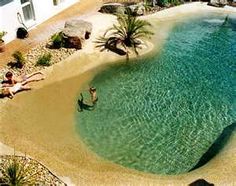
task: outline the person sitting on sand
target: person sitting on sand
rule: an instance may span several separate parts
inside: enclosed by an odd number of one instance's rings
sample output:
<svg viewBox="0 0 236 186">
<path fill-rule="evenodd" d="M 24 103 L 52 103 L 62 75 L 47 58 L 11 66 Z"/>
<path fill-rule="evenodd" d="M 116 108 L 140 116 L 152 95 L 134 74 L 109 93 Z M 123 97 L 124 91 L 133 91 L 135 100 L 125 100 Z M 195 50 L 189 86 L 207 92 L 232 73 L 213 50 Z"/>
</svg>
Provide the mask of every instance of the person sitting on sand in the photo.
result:
<svg viewBox="0 0 236 186">
<path fill-rule="evenodd" d="M 42 80 L 45 78 L 43 77 L 41 78 L 33 78 L 26 80 L 22 82 L 18 82 L 12 86 L 6 86 L 2 87 L 2 94 L 3 96 L 7 96 L 12 99 L 17 92 L 25 90 L 29 90 L 32 88 L 26 84 L 28 84 L 28 83 L 36 81 Z"/>
<path fill-rule="evenodd" d="M 89 92 L 91 96 L 91 101 L 93 104 L 94 106 L 98 100 L 98 98 L 96 92 L 96 88 L 94 87 L 90 87 Z"/>
<path fill-rule="evenodd" d="M 32 77 L 39 74 L 43 75 L 43 73 L 39 71 L 26 75 L 18 76 L 19 77 L 14 77 L 13 73 L 9 71 L 5 74 L 5 79 L 3 80 L 1 84 L 2 84 L 2 87 L 6 87 L 13 86 L 18 83 L 24 82 L 28 80 Z"/>
</svg>

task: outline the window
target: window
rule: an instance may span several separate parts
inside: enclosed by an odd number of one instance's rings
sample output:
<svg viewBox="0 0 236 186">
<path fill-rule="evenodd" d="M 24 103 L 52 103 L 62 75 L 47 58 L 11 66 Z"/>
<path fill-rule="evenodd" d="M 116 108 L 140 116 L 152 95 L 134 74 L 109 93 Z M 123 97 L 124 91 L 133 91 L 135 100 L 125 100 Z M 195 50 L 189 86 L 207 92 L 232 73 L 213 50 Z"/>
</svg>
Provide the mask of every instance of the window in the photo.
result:
<svg viewBox="0 0 236 186">
<path fill-rule="evenodd" d="M 32 2 L 31 0 L 21 0 L 22 8 L 23 13 L 25 21 L 27 22 L 28 21 L 35 20 L 35 16 Z"/>
</svg>

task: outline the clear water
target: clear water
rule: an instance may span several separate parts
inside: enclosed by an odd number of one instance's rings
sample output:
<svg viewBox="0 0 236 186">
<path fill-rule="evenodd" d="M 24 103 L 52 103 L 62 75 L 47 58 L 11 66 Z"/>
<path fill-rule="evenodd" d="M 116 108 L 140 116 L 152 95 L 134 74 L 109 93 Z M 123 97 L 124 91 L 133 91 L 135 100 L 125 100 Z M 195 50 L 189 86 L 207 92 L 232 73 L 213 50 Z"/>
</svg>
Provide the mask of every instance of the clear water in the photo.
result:
<svg viewBox="0 0 236 186">
<path fill-rule="evenodd" d="M 236 121 L 236 33 L 234 27 L 234 18 L 230 19 L 229 23 L 223 26 L 224 16 L 201 18 L 180 22 L 171 32 L 162 51 L 151 57 L 137 60 L 128 64 L 113 65 L 97 75 L 90 84 L 97 87 L 99 99 L 95 110 L 77 113 L 77 130 L 86 145 L 93 151 L 103 158 L 130 168 L 142 171 L 160 174 L 176 174 L 186 172 L 192 169 L 226 127 Z"/>
</svg>

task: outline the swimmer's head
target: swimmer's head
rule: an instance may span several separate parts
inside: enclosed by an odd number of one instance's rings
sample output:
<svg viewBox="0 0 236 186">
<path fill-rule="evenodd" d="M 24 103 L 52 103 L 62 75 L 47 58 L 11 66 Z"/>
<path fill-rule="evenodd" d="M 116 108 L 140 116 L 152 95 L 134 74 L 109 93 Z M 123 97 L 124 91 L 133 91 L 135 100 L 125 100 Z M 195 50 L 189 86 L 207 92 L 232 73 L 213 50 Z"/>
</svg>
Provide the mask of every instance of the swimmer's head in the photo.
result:
<svg viewBox="0 0 236 186">
<path fill-rule="evenodd" d="M 90 87 L 90 91 L 96 91 L 96 88 L 94 87 Z"/>
</svg>

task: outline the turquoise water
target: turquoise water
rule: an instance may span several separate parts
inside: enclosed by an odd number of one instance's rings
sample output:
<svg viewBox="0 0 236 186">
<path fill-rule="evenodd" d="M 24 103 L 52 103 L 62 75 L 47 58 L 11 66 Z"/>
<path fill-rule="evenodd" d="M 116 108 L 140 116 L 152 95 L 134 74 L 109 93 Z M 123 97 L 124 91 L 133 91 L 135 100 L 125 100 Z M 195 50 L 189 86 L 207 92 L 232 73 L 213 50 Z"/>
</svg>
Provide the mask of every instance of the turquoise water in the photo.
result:
<svg viewBox="0 0 236 186">
<path fill-rule="evenodd" d="M 99 99 L 95 109 L 91 111 L 84 111 L 77 114 L 77 130 L 84 143 L 93 151 L 101 157 L 121 165 L 141 171 L 162 174 L 176 174 L 190 171 L 219 136 L 224 128 L 236 121 L 236 32 L 233 18 L 223 26 L 225 16 L 209 16 L 209 17 L 179 22 L 171 32 L 162 51 L 151 57 L 147 57 L 128 63 L 111 66 L 97 75 L 90 84 L 96 87 Z"/>
</svg>

